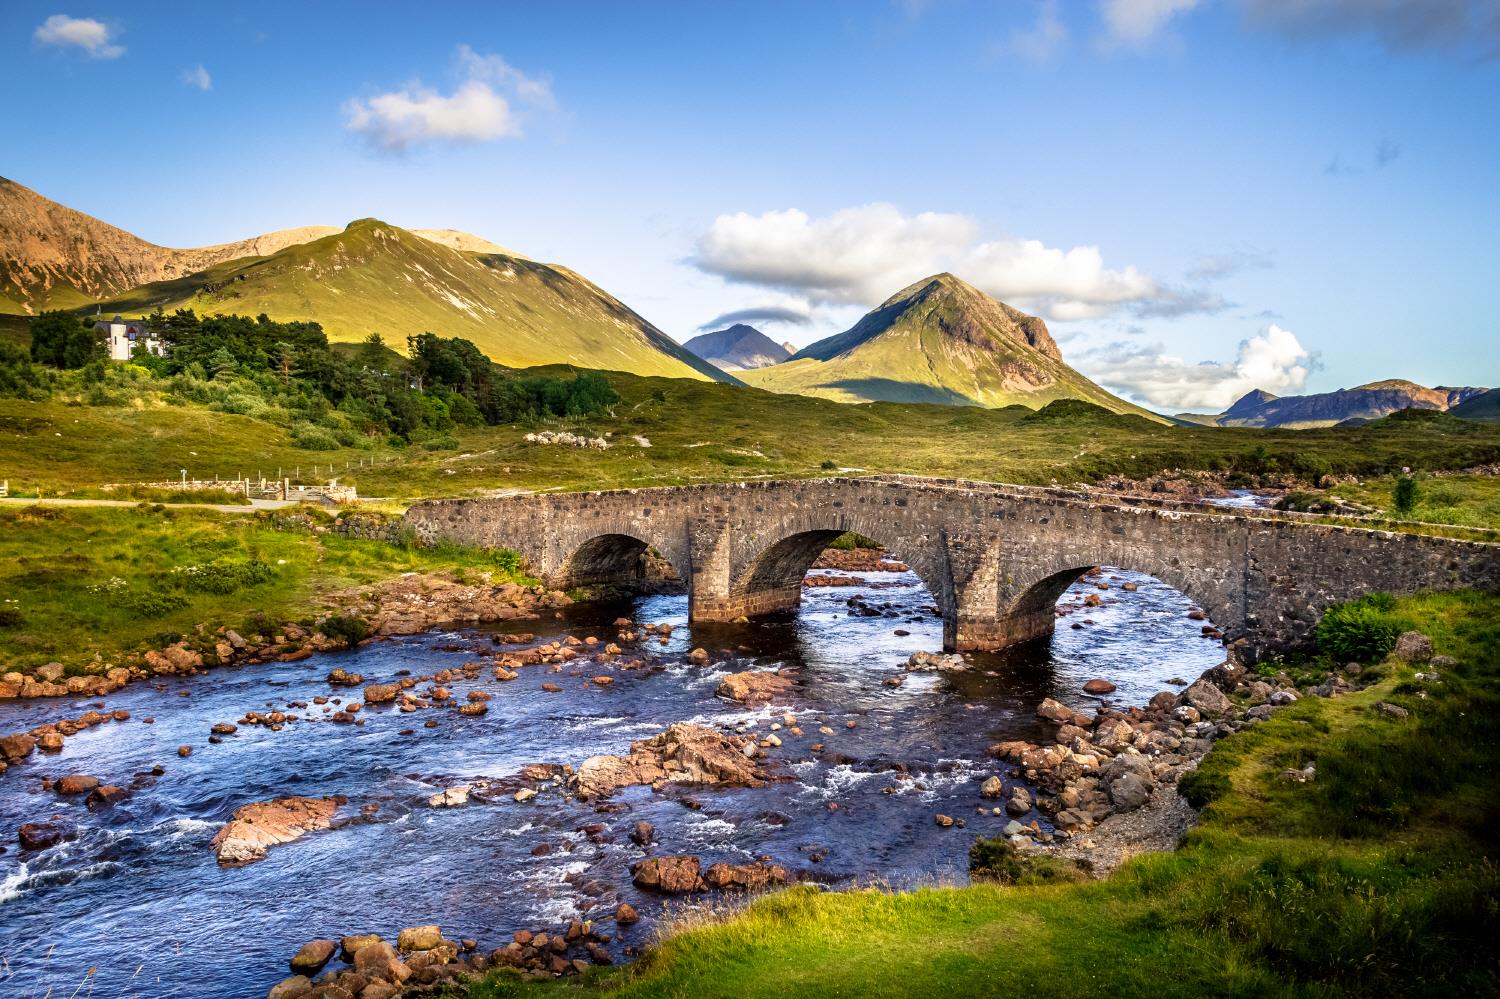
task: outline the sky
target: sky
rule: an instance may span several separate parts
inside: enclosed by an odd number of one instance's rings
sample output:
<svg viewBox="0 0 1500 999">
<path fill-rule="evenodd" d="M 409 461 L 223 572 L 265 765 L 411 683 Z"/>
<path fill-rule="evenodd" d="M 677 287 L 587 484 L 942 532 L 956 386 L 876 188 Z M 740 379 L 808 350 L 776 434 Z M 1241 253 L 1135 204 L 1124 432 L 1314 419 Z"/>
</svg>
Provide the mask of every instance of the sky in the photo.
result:
<svg viewBox="0 0 1500 999">
<path fill-rule="evenodd" d="M 276 229 L 373 217 L 407 227 L 457 228 L 584 274 L 679 340 L 739 320 L 799 346 L 841 331 L 905 285 L 945 269 L 1048 322 L 1068 361 L 1106 386 L 1163 411 L 1216 411 L 1255 387 L 1285 396 L 1400 376 L 1428 385 L 1500 385 L 1500 0 L 861 0 L 857 2 L 301 4 L 7 3 L 0 7 L 0 97 L 6 110 L 0 174 L 163 246 L 206 246 Z"/>
</svg>

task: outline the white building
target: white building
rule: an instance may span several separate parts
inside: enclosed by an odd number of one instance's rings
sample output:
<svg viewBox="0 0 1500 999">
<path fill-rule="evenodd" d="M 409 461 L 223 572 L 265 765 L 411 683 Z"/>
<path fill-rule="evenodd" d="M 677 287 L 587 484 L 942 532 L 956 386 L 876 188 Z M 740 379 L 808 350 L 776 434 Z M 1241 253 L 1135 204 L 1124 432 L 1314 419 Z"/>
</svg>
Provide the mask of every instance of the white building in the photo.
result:
<svg viewBox="0 0 1500 999">
<path fill-rule="evenodd" d="M 125 320 L 117 314 L 111 321 L 98 320 L 94 323 L 94 330 L 105 334 L 109 359 L 117 361 L 128 361 L 132 359 L 136 348 L 140 347 L 157 356 L 165 356 L 166 350 L 161 340 L 152 335 L 145 320 Z"/>
</svg>

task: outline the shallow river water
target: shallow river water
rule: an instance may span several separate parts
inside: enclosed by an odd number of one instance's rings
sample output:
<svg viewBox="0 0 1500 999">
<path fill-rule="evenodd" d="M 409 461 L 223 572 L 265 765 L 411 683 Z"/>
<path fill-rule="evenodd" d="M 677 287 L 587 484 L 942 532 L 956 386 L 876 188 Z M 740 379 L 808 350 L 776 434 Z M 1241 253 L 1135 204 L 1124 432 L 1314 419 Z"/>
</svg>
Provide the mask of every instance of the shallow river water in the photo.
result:
<svg viewBox="0 0 1500 999">
<path fill-rule="evenodd" d="M 497 652 L 486 630 L 427 633 L 294 663 L 223 669 L 165 685 L 135 684 L 106 700 L 133 715 L 72 736 L 57 756 L 35 756 L 0 779 L 0 996 L 260 997 L 286 974 L 286 961 L 308 939 L 439 923 L 448 936 L 500 947 L 517 928 L 540 929 L 629 900 L 645 917 L 611 948 L 646 943 L 663 902 L 632 887 L 628 865 L 645 855 L 625 835 L 642 818 L 656 825 L 655 854 L 694 853 L 707 863 L 770 857 L 801 878 L 835 886 L 876 881 L 901 886 L 966 879 L 966 849 L 976 834 L 995 835 L 1009 818 L 975 815 L 980 782 L 1001 769 L 984 751 L 995 740 L 1041 736 L 1033 709 L 1047 695 L 1085 709 L 1100 702 L 1080 692 L 1084 680 L 1100 675 L 1119 685 L 1113 703 L 1141 704 L 1175 677 L 1190 679 L 1222 658 L 1218 643 L 1201 638 L 1184 596 L 1149 577 L 1106 569 L 1107 593 L 1080 583 L 1061 599 L 1067 607 L 1098 591 L 1104 603 L 1063 618 L 1051 642 L 1006 654 L 971 655 L 966 673 L 913 673 L 899 689 L 882 685 L 914 651 L 940 648 L 941 624 L 921 583 L 910 573 L 860 572 L 869 586 L 810 588 L 799 612 L 742 626 L 686 626 L 686 597 L 658 596 L 571 608 L 559 619 L 509 623 L 505 629 L 535 631 L 538 643 L 569 635 L 614 639 L 616 616 L 677 625 L 669 643 L 638 646 L 661 670 L 618 671 L 607 688 L 587 681 L 607 668 L 580 660 L 560 673 L 526 665 L 517 681 L 497 682 L 488 666 L 477 680 L 447 684 L 458 700 L 477 687 L 493 694 L 486 716 L 370 707 L 359 726 L 300 721 L 277 732 L 245 725 L 217 746 L 206 743 L 210 725 L 272 706 L 358 692 L 330 688 L 323 677 L 336 665 L 363 674 L 366 683 L 432 673 Z M 455 808 L 430 808 L 428 798 L 444 787 L 511 775 L 529 762 L 579 763 L 686 720 L 765 733 L 790 710 L 806 735 L 781 732 L 770 759 L 786 780 L 755 789 L 618 792 L 604 812 L 548 789 L 524 805 L 505 795 Z M 271 850 L 266 860 L 240 869 L 219 869 L 208 843 L 235 807 L 284 796 L 346 794 L 349 823 Z M 800 669 L 795 692 L 764 707 L 747 708 L 714 695 L 725 672 L 782 666 Z M 42 777 L 85 773 L 135 790 L 123 803 L 97 813 L 41 789 Z M 0 734 L 80 714 L 96 701 L 0 703 Z M 49 850 L 22 855 L 14 843 L 19 825 L 58 815 L 77 822 L 79 837 Z M 884 610 L 881 616 L 850 616 L 847 601 L 855 595 Z M 709 665 L 689 665 L 685 653 L 700 645 L 714 653 Z M 937 827 L 939 811 L 966 820 L 967 829 Z M 541 690 L 543 680 L 562 684 L 560 694 Z"/>
</svg>

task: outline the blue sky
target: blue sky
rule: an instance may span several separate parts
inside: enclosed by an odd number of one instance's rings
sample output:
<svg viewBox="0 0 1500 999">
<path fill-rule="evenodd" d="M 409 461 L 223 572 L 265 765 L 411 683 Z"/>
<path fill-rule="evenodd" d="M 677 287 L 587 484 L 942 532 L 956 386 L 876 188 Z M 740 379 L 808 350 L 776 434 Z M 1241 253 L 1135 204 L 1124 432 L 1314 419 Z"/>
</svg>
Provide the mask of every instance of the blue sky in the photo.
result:
<svg viewBox="0 0 1500 999">
<path fill-rule="evenodd" d="M 1215 409 L 1252 386 L 1288 395 L 1399 376 L 1430 384 L 1500 385 L 1500 0 L 1047 0 L 761 3 L 424 4 L 276 4 L 6 4 L 0 11 L 0 87 L 7 118 L 0 174 L 163 245 L 219 243 L 273 229 L 375 216 L 406 227 L 457 227 L 585 274 L 680 340 L 725 314 L 747 314 L 771 336 L 801 344 L 838 331 L 907 282 L 944 268 L 1049 321 L 1069 361 L 1110 386 L 1163 409 Z"/>
</svg>

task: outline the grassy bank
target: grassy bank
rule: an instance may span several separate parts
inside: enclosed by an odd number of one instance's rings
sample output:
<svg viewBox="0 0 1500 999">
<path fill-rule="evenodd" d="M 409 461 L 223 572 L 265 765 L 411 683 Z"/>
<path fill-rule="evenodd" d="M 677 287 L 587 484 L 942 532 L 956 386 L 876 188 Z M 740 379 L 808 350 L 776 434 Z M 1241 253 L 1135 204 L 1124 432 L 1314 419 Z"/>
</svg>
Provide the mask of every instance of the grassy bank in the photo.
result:
<svg viewBox="0 0 1500 999">
<path fill-rule="evenodd" d="M 1337 486 L 1331 493 L 1346 500 L 1375 508 L 1381 516 L 1418 522 L 1437 523 L 1486 528 L 1500 528 L 1500 476 L 1418 476 L 1416 480 L 1416 503 L 1409 511 L 1397 512 L 1395 503 L 1396 479 L 1390 476 Z"/>
<path fill-rule="evenodd" d="M 1143 477 L 1168 469 L 1214 469 L 1245 483 L 1290 472 L 1312 479 L 1330 471 L 1376 477 L 1402 468 L 1455 468 L 1500 461 L 1500 426 L 1463 421 L 1441 414 L 1402 415 L 1359 428 L 1301 431 L 1175 427 L 1112 414 L 1080 403 L 1056 403 L 1042 411 L 883 403 L 852 405 L 704 382 L 609 373 L 608 380 L 622 398 L 609 415 L 454 430 L 443 438 L 398 448 L 387 443 L 325 451 L 302 449 L 285 428 L 263 420 L 185 403 L 166 393 L 112 391 L 104 396 L 129 400 L 119 405 L 90 405 L 86 396 L 34 400 L 0 399 L 0 473 L 17 491 L 82 495 L 104 482 L 176 479 L 184 467 L 192 477 L 291 474 L 310 482 L 336 474 L 371 496 L 459 495 L 500 488 L 573 489 L 644 486 L 833 474 L 841 468 L 1040 484 L 1086 482 L 1113 475 Z M 528 432 L 561 428 L 586 436 L 613 435 L 606 451 L 525 442 Z M 570 369 L 555 367 L 534 370 L 564 376 Z"/>
<path fill-rule="evenodd" d="M 792 890 L 761 899 L 730 918 L 689 919 L 634 967 L 602 970 L 566 986 L 530 983 L 501 972 L 465 993 L 471 999 L 543 993 L 629 997 L 706 996 L 963 996 L 1011 993 L 1048 996 L 1357 995 L 1495 994 L 1500 982 L 1493 941 L 1500 937 L 1500 875 L 1494 863 L 1500 824 L 1500 786 L 1489 754 L 1500 735 L 1500 596 L 1449 592 L 1406 599 L 1377 614 L 1395 627 L 1417 627 L 1433 636 L 1437 651 L 1459 660 L 1438 682 L 1416 681 L 1414 667 L 1392 661 L 1378 667 L 1378 683 L 1330 701 L 1310 696 L 1218 744 L 1202 764 L 1207 776 L 1192 785 L 1207 808 L 1179 851 L 1132 860 L 1108 881 L 1079 884 L 931 889 L 907 893 Z M 1318 779 L 1306 784 L 1279 780 L 1281 771 L 1313 762 Z M 1406 709 L 1408 717 L 1396 720 L 1374 707 L 1383 701 Z"/>
<path fill-rule="evenodd" d="M 80 670 L 97 654 L 106 661 L 120 652 L 165 644 L 199 624 L 245 628 L 260 613 L 274 622 L 312 621 L 327 593 L 411 571 L 448 569 L 492 571 L 498 579 L 512 579 L 494 555 L 450 547 L 430 548 L 355 539 L 280 524 L 326 525 L 332 518 L 317 510 L 235 514 L 145 505 L 124 508 L 24 507 L 0 509 L 0 660 L 6 669 L 25 670 L 54 660 Z"/>
</svg>

